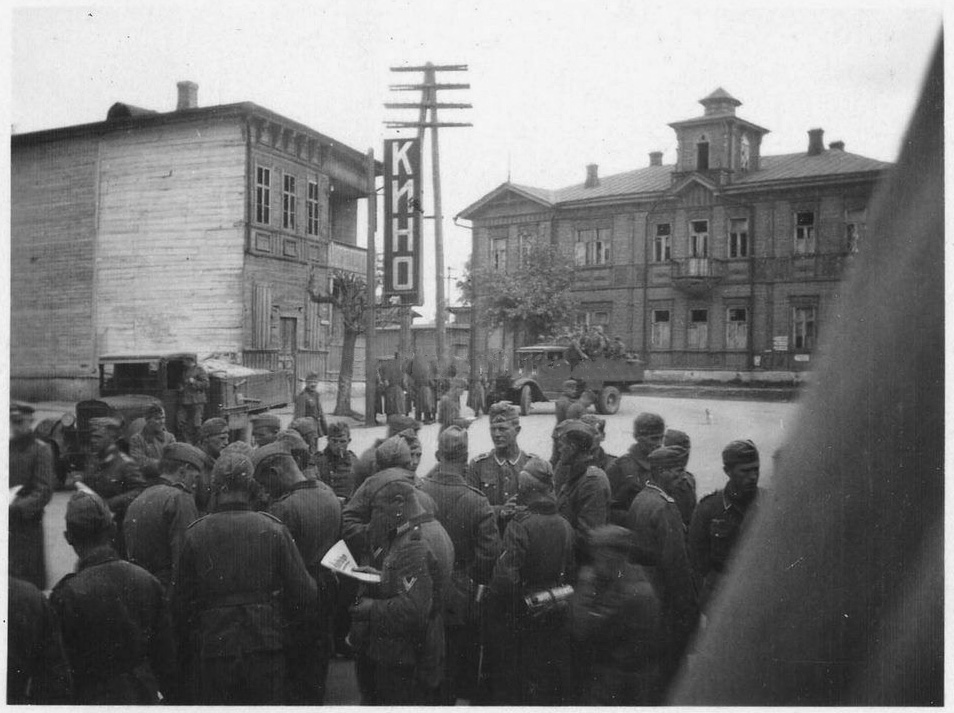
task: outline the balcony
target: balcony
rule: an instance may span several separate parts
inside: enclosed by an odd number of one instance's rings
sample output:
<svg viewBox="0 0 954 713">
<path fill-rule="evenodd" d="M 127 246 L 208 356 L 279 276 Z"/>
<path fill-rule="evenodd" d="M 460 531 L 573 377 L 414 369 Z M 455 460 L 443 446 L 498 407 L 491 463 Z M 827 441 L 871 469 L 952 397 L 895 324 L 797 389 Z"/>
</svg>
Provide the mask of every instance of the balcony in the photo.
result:
<svg viewBox="0 0 954 713">
<path fill-rule="evenodd" d="M 329 241 L 328 264 L 329 268 L 334 269 L 339 269 L 362 275 L 366 275 L 367 261 L 367 249 L 334 241 Z"/>
<path fill-rule="evenodd" d="M 684 292 L 691 297 L 699 298 L 709 295 L 714 287 L 722 280 L 724 271 L 721 261 L 705 257 L 693 257 L 674 260 L 672 262 L 672 280 L 674 287 Z"/>
</svg>

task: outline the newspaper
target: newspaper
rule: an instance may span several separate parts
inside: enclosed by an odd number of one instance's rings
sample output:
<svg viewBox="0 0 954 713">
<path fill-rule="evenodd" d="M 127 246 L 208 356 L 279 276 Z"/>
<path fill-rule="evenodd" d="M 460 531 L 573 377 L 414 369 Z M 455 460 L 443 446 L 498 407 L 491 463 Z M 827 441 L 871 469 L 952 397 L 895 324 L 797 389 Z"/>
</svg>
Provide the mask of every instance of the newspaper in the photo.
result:
<svg viewBox="0 0 954 713">
<path fill-rule="evenodd" d="M 9 503 L 13 503 L 23 486 L 22 483 L 21 485 L 17 485 L 10 488 L 9 499 Z"/>
<path fill-rule="evenodd" d="M 371 573 L 355 571 L 357 566 L 355 559 L 344 541 L 340 540 L 330 548 L 321 561 L 321 565 L 333 571 L 366 583 L 380 583 L 381 579 L 380 575 Z"/>
</svg>

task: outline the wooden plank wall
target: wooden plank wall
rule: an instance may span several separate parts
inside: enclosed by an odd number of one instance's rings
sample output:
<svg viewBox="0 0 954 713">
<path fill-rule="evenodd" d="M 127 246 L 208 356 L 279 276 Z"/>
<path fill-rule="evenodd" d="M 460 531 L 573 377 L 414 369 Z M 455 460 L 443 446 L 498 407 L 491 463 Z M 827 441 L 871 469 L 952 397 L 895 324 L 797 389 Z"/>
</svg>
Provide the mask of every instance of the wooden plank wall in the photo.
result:
<svg viewBox="0 0 954 713">
<path fill-rule="evenodd" d="M 241 124 L 237 120 L 165 125 L 106 135 L 101 146 L 100 191 L 100 242 L 96 271 L 98 309 L 96 324 L 100 354 L 118 355 L 191 351 L 202 353 L 241 351 L 243 335 L 243 303 L 241 286 L 245 237 L 246 146 Z"/>
<path fill-rule="evenodd" d="M 93 329 L 93 274 L 96 221 L 96 174 L 97 146 L 95 138 L 78 139 L 18 146 L 16 140 L 11 151 L 11 301 L 10 384 L 13 397 L 36 400 L 86 398 L 96 393 Z"/>
</svg>

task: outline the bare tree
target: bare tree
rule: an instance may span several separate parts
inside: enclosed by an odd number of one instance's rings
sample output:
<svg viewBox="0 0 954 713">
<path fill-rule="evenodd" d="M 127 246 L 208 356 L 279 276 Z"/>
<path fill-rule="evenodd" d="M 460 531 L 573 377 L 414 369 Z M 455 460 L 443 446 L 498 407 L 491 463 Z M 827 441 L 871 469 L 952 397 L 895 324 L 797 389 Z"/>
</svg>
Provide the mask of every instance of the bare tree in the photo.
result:
<svg viewBox="0 0 954 713">
<path fill-rule="evenodd" d="M 367 305 L 366 282 L 364 278 L 354 273 L 337 269 L 332 272 L 331 293 L 321 291 L 315 268 L 310 273 L 307 291 L 312 302 L 330 304 L 342 315 L 344 335 L 335 409 L 334 415 L 363 419 L 363 414 L 359 414 L 351 408 L 352 383 L 356 341 L 358 336 L 365 331 L 365 312 Z"/>
</svg>

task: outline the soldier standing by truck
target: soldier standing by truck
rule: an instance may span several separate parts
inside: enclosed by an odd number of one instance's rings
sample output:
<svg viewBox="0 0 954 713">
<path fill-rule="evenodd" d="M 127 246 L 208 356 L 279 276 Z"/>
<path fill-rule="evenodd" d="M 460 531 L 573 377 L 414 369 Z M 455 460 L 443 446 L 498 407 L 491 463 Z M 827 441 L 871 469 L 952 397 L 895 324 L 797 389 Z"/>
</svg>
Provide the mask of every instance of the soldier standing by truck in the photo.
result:
<svg viewBox="0 0 954 713">
<path fill-rule="evenodd" d="M 177 416 L 177 428 L 181 440 L 194 445 L 198 437 L 198 430 L 202 422 L 205 405 L 208 401 L 207 394 L 210 384 L 208 375 L 202 367 L 197 364 L 195 358 L 187 355 L 183 360 L 185 369 L 181 386 Z"/>
</svg>

